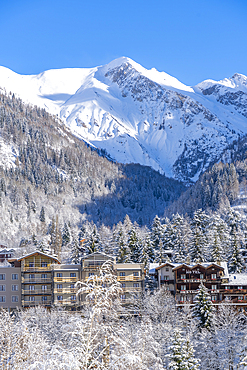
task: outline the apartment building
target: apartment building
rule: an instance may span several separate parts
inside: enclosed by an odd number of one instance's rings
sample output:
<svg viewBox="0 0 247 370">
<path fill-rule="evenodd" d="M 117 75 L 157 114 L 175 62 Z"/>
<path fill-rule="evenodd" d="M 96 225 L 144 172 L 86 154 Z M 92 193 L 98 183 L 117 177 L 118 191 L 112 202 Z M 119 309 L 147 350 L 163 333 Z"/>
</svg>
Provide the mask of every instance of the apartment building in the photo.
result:
<svg viewBox="0 0 247 370">
<path fill-rule="evenodd" d="M 117 264 L 115 257 L 109 256 L 103 253 L 95 253 L 83 257 L 80 264 L 61 264 L 57 258 L 38 251 L 37 251 L 19 258 L 10 258 L 4 265 L 0 265 L 0 307 L 9 308 L 23 307 L 25 308 L 40 305 L 47 307 L 51 307 L 51 305 L 59 306 L 69 310 L 75 310 L 81 307 L 85 301 L 85 294 L 77 295 L 77 291 L 76 282 L 81 281 L 86 282 L 91 276 L 99 274 L 101 265 L 110 259 L 112 262 L 113 273 L 117 274 L 117 279 L 121 282 L 123 290 L 121 297 L 123 304 L 127 304 L 131 296 L 139 297 L 141 292 L 144 288 L 144 265 L 132 263 L 126 264 Z"/>
<path fill-rule="evenodd" d="M 224 279 L 221 285 L 222 285 L 222 294 L 225 301 L 229 304 L 236 305 L 240 307 L 247 307 L 247 274 L 242 273 L 240 274 L 230 274 L 228 278 L 229 279 Z"/>
</svg>

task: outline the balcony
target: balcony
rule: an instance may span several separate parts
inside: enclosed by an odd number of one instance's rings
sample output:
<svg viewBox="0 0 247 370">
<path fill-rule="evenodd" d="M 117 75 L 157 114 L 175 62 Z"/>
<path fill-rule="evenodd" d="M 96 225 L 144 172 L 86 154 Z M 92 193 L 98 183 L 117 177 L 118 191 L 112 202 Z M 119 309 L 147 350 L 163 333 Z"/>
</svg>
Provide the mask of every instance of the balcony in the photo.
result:
<svg viewBox="0 0 247 370">
<path fill-rule="evenodd" d="M 73 293 L 74 295 L 77 291 L 77 289 L 75 288 L 66 288 L 58 289 L 60 288 L 55 288 L 54 291 L 55 294 L 59 294 L 61 293 L 68 294 L 72 293 L 71 294 Z"/>
<path fill-rule="evenodd" d="M 43 289 L 27 290 L 29 289 L 24 290 L 26 289 L 22 290 L 22 294 L 25 295 L 51 295 L 51 289 L 43 290 Z"/>
<path fill-rule="evenodd" d="M 35 264 L 31 266 L 27 265 L 21 266 L 21 271 L 23 272 L 27 272 L 44 271 L 51 271 L 51 264 L 43 264 L 45 265 L 39 264 Z"/>
<path fill-rule="evenodd" d="M 122 288 L 123 292 L 134 292 L 132 293 L 138 292 L 142 292 L 142 288 L 140 287 L 124 287 Z"/>
<path fill-rule="evenodd" d="M 127 276 L 117 276 L 117 281 L 121 281 L 119 282 L 126 281 L 139 281 L 143 280 L 141 276 L 136 276 L 131 275 Z"/>
<path fill-rule="evenodd" d="M 50 278 L 43 278 L 35 277 L 37 278 L 22 277 L 22 283 L 27 284 L 32 284 L 36 283 L 43 284 L 51 284 L 52 280 L 51 276 Z"/>
<path fill-rule="evenodd" d="M 196 279 L 197 278 L 191 279 L 184 279 L 178 278 L 177 281 L 177 283 L 198 283 L 198 284 L 202 282 L 206 282 L 206 279 L 198 279 L 200 278 Z"/>
<path fill-rule="evenodd" d="M 65 305 L 68 306 L 73 306 L 77 304 L 77 301 L 76 300 L 72 300 L 66 299 L 68 300 L 64 300 L 54 301 L 54 305 L 59 306 Z"/>
<path fill-rule="evenodd" d="M 53 280 L 56 284 L 58 282 L 60 283 L 73 282 L 71 283 L 76 282 L 78 281 L 78 278 L 76 277 L 54 277 Z"/>
<path fill-rule="evenodd" d="M 166 280 L 168 279 L 164 280 L 160 280 L 160 283 L 163 284 L 174 284 L 174 279 L 170 280 Z"/>
<path fill-rule="evenodd" d="M 51 305 L 51 299 L 44 301 L 40 300 L 36 301 L 26 301 L 22 300 L 22 306 L 25 307 L 32 307 L 40 305 L 43 306 Z"/>
</svg>

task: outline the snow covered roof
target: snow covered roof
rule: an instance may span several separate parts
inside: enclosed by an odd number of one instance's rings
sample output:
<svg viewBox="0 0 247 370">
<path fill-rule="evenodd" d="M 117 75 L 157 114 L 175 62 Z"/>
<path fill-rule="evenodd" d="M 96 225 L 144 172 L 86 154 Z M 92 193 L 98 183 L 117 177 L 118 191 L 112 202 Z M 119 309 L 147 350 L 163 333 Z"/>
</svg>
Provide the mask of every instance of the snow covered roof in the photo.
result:
<svg viewBox="0 0 247 370">
<path fill-rule="evenodd" d="M 150 263 L 149 270 L 149 274 L 155 274 L 157 266 L 158 267 L 159 267 L 159 263 Z"/>
<path fill-rule="evenodd" d="M 247 285 L 247 274 L 241 273 L 237 274 L 237 273 L 235 274 L 230 274 L 229 277 L 229 282 L 221 285 L 232 285 L 237 286 L 242 285 L 240 286 Z"/>
<path fill-rule="evenodd" d="M 101 256 L 106 257 L 110 259 L 115 259 L 115 256 L 110 256 L 102 252 L 96 252 L 92 253 L 83 257 L 82 256 L 82 260 L 84 260 L 92 257 Z"/>
<path fill-rule="evenodd" d="M 174 268 L 174 267 L 179 266 L 182 264 L 180 263 L 167 262 L 163 263 L 164 264 L 158 266 L 157 268 L 156 266 L 156 270 L 158 270 L 166 266 L 170 266 Z"/>
<path fill-rule="evenodd" d="M 224 268 L 221 262 L 221 265 L 215 263 L 209 262 L 202 262 L 200 263 L 194 263 L 190 264 L 184 263 L 180 264 L 176 264 L 177 266 L 172 269 L 174 270 L 178 269 L 183 266 L 191 270 L 197 267 L 202 267 L 206 269 L 207 269 L 214 266 L 224 270 Z"/>
<path fill-rule="evenodd" d="M 55 257 L 36 250 L 36 251 L 33 252 L 27 255 L 25 255 L 17 259 L 17 261 L 20 261 L 33 255 L 42 255 L 42 256 L 50 258 L 56 261 L 60 264 L 60 261 Z"/>
</svg>

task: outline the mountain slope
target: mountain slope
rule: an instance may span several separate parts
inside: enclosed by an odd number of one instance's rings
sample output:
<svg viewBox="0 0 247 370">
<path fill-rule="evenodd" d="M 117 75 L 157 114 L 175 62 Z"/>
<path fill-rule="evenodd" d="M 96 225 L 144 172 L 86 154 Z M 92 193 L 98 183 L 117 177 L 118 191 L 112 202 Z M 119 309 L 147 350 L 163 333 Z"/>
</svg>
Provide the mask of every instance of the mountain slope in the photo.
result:
<svg viewBox="0 0 247 370">
<path fill-rule="evenodd" d="M 246 117 L 246 107 L 247 93 L 245 76 L 236 74 L 232 78 L 217 82 L 208 80 L 192 88 L 181 83 L 177 79 L 155 69 L 147 70 L 128 58 L 120 58 L 104 66 L 84 69 L 83 68 L 54 70 L 47 71 L 36 76 L 20 76 L 5 68 L 0 67 L 0 86 L 19 95 L 25 101 L 47 109 L 51 113 L 59 116 L 70 128 L 73 133 L 91 145 L 104 150 L 115 160 L 121 163 L 138 163 L 149 166 L 169 176 L 187 182 L 196 181 L 201 173 L 205 171 L 210 164 L 214 163 L 227 146 L 247 132 Z"/>
</svg>

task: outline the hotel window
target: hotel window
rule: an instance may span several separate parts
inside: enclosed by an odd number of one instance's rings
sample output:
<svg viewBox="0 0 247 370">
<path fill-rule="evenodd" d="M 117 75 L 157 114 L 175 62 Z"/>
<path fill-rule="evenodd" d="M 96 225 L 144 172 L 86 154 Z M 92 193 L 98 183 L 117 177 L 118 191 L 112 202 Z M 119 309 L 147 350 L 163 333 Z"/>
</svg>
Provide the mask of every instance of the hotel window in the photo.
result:
<svg viewBox="0 0 247 370">
<path fill-rule="evenodd" d="M 137 288 L 138 286 L 139 288 L 139 283 L 133 283 L 133 287 Z"/>
<path fill-rule="evenodd" d="M 88 274 L 89 278 L 91 276 L 94 276 L 94 273 L 92 272 Z"/>
<path fill-rule="evenodd" d="M 212 295 L 212 301 L 217 301 L 217 296 L 216 295 Z"/>
<path fill-rule="evenodd" d="M 211 288 L 212 290 L 216 290 L 217 289 L 217 285 L 212 285 Z"/>
<path fill-rule="evenodd" d="M 62 284 L 57 284 L 57 288 L 58 290 L 62 290 L 63 286 Z"/>
<path fill-rule="evenodd" d="M 71 301 L 76 301 L 76 295 L 72 295 L 71 297 Z"/>
<path fill-rule="evenodd" d="M 29 286 L 29 291 L 34 291 L 35 290 L 35 286 L 34 285 L 30 285 L 32 286 Z"/>
<path fill-rule="evenodd" d="M 186 274 L 182 274 L 181 276 L 181 280 L 187 279 L 186 278 Z"/>
<path fill-rule="evenodd" d="M 212 280 L 216 280 L 216 274 L 211 274 L 211 278 Z"/>
<path fill-rule="evenodd" d="M 238 300 L 240 301 L 244 299 L 244 297 L 242 296 L 238 296 Z"/>
<path fill-rule="evenodd" d="M 125 272 L 120 272 L 120 276 L 125 276 Z"/>
<path fill-rule="evenodd" d="M 133 276 L 137 277 L 138 275 L 139 277 L 139 272 L 133 272 Z"/>
<path fill-rule="evenodd" d="M 182 302 L 186 301 L 186 297 L 185 296 L 181 296 L 180 298 L 181 302 Z"/>
<path fill-rule="evenodd" d="M 5 274 L 0 274 L 0 280 L 5 280 Z"/>
<path fill-rule="evenodd" d="M 121 285 L 122 288 L 125 288 L 126 286 L 125 282 L 124 284 L 123 282 Z"/>
<path fill-rule="evenodd" d="M 18 302 L 18 296 L 12 296 L 12 300 L 13 304 L 14 302 Z"/>
<path fill-rule="evenodd" d="M 6 290 L 6 286 L 4 285 L 0 285 L 0 291 L 5 291 Z"/>
<path fill-rule="evenodd" d="M 169 268 L 167 266 L 166 269 L 167 273 L 169 270 Z"/>
<path fill-rule="evenodd" d="M 41 262 L 41 267 L 47 267 L 47 262 Z"/>
<path fill-rule="evenodd" d="M 6 297 L 4 296 L 0 296 L 0 302 L 2 303 L 6 302 Z"/>
<path fill-rule="evenodd" d="M 230 290 L 230 286 L 225 286 L 225 290 Z"/>
<path fill-rule="evenodd" d="M 186 285 L 181 285 L 181 291 L 185 291 L 186 289 Z"/>
<path fill-rule="evenodd" d="M 34 267 L 34 262 L 29 262 L 29 267 Z"/>
<path fill-rule="evenodd" d="M 30 296 L 29 299 L 29 301 L 35 301 L 35 297 L 34 296 Z"/>
<path fill-rule="evenodd" d="M 61 295 L 57 296 L 57 300 L 60 301 L 64 300 L 63 299 L 63 296 L 59 296 Z"/>
<path fill-rule="evenodd" d="M 57 273 L 57 277 L 61 278 L 62 276 L 63 278 L 63 274 L 61 273 Z"/>
<path fill-rule="evenodd" d="M 18 274 L 12 274 L 12 280 L 18 280 Z"/>
<path fill-rule="evenodd" d="M 70 277 L 76 277 L 76 273 L 70 273 Z"/>
<path fill-rule="evenodd" d="M 29 279 L 32 280 L 33 279 L 34 280 L 35 279 L 35 275 L 33 274 L 29 274 Z"/>
<path fill-rule="evenodd" d="M 200 274 L 200 279 L 204 279 L 204 274 Z"/>
<path fill-rule="evenodd" d="M 18 285 L 12 285 L 12 291 L 18 291 Z"/>
<path fill-rule="evenodd" d="M 169 276 L 164 276 L 164 280 L 169 280 Z"/>
<path fill-rule="evenodd" d="M 47 301 L 47 296 L 42 296 L 42 301 L 45 302 Z"/>
<path fill-rule="evenodd" d="M 47 274 L 42 274 L 41 277 L 43 279 L 47 279 Z"/>
<path fill-rule="evenodd" d="M 47 291 L 47 286 L 46 285 L 42 285 L 42 291 Z"/>
<path fill-rule="evenodd" d="M 75 289 L 75 284 L 70 284 L 70 289 Z"/>
<path fill-rule="evenodd" d="M 242 286 L 238 286 L 238 290 L 242 290 L 244 288 Z"/>
<path fill-rule="evenodd" d="M 120 295 L 120 299 L 123 300 L 127 299 L 126 298 L 125 293 L 124 295 Z"/>
</svg>

